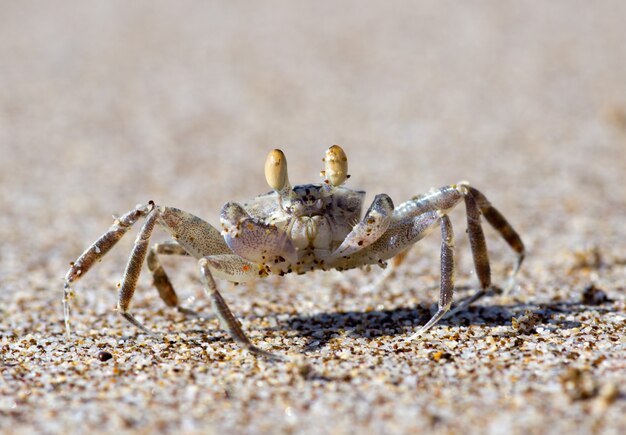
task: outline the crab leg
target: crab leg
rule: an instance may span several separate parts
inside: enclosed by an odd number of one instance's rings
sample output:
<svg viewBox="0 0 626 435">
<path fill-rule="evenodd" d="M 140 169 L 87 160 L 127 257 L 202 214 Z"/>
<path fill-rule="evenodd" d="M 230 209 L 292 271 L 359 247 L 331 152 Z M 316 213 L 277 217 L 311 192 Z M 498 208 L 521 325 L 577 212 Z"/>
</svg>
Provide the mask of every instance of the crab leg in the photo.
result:
<svg viewBox="0 0 626 435">
<path fill-rule="evenodd" d="M 136 240 L 124 273 L 118 296 L 118 310 L 123 317 L 143 331 L 151 335 L 158 336 L 159 334 L 153 332 L 144 326 L 128 311 L 141 271 L 142 266 L 145 260 L 151 235 L 153 231 L 159 215 L 157 210 L 152 210 L 149 214 L 146 221 L 142 227 Z"/>
<path fill-rule="evenodd" d="M 147 220 L 141 228 L 130 256 L 120 286 L 118 301 L 118 308 L 122 316 L 146 333 L 153 335 L 158 335 L 145 327 L 128 311 L 134 294 L 143 263 L 148 256 L 148 265 L 155 278 L 155 284 L 163 300 L 170 306 L 178 306 L 178 299 L 168 278 L 158 259 L 157 254 L 189 255 L 199 258 L 210 256 L 229 259 L 223 263 L 231 267 L 224 266 L 224 272 L 216 271 L 219 277 L 224 277 L 232 281 L 247 281 L 257 277 L 258 273 L 253 264 L 234 255 L 215 228 L 198 217 L 171 207 L 156 207 L 152 201 L 127 213 L 115 221 L 111 228 L 95 242 L 72 264 L 65 277 L 64 295 L 63 299 L 66 329 L 69 336 L 70 330 L 69 316 L 70 312 L 69 302 L 72 293 L 70 285 L 81 277 L 114 246 L 140 217 L 147 216 Z M 148 255 L 148 249 L 150 237 L 157 223 L 173 236 L 177 243 L 167 242 L 163 244 L 156 244 Z"/>
<path fill-rule="evenodd" d="M 211 302 L 212 308 L 219 321 L 221 326 L 231 337 L 231 338 L 245 349 L 256 355 L 275 360 L 282 360 L 282 358 L 261 349 L 254 345 L 247 336 L 241 327 L 241 324 L 231 311 L 218 290 L 210 269 L 226 270 L 233 269 L 232 261 L 242 261 L 239 257 L 231 255 L 224 255 L 222 256 L 211 256 L 203 258 L 199 260 L 200 275 L 206 292 Z"/>
<path fill-rule="evenodd" d="M 171 283 L 171 282 L 159 260 L 158 255 L 171 255 L 190 256 L 182 246 L 174 242 L 155 243 L 150 249 L 147 256 L 147 265 L 153 276 L 153 284 L 157 289 L 161 298 L 167 306 L 174 307 L 185 312 L 190 311 L 180 307 L 178 297 Z"/>
<path fill-rule="evenodd" d="M 413 338 L 427 330 L 443 317 L 460 311 L 487 294 L 492 287 L 490 265 L 485 237 L 481 223 L 481 214 L 499 233 L 517 255 L 517 260 L 511 275 L 510 284 L 519 269 L 524 257 L 524 246 L 518 234 L 498 210 L 494 208 L 483 194 L 466 183 L 460 183 L 455 185 L 445 186 L 426 195 L 417 197 L 398 206 L 394 211 L 394 219 L 389 228 L 380 238 L 362 251 L 356 251 L 351 261 L 363 263 L 386 260 L 397 254 L 405 254 L 411 245 L 428 234 L 435 222 L 435 216 L 441 216 L 442 234 L 442 280 L 439 310 L 433 317 Z M 465 202 L 469 238 L 474 265 L 480 286 L 478 291 L 463 301 L 451 311 L 448 311 L 452 300 L 450 283 L 446 281 L 447 267 L 452 274 L 453 263 L 451 250 L 453 244 L 444 242 L 451 238 L 452 231 L 446 214 L 462 200 Z"/>
<path fill-rule="evenodd" d="M 480 220 L 481 213 L 489 223 L 502 237 L 517 255 L 517 260 L 512 272 L 511 277 L 515 276 L 523 262 L 525 249 L 522 240 L 510 224 L 504 217 L 487 199 L 482 193 L 465 182 L 443 187 L 423 196 L 418 197 L 397 206 L 393 217 L 398 220 L 404 220 L 408 218 L 417 216 L 428 211 L 438 210 L 446 214 L 462 200 L 465 201 L 468 218 L 468 231 L 475 235 L 475 240 L 472 249 L 473 254 L 483 256 L 487 261 L 487 265 L 484 264 L 484 260 L 478 259 L 474 267 L 481 268 L 482 272 L 477 269 L 477 275 L 482 273 L 483 279 L 488 272 L 488 258 L 486 252 L 486 245 L 483 249 L 479 245 L 485 243 L 478 241 L 483 238 Z M 481 282 L 481 286 L 485 283 Z"/>
<path fill-rule="evenodd" d="M 138 207 L 131 211 L 116 219 L 112 226 L 88 248 L 79 257 L 76 261 L 72 263 L 65 277 L 63 302 L 64 312 L 64 319 L 67 336 L 70 336 L 70 301 L 72 297 L 72 293 L 71 284 L 77 281 L 89 271 L 94 264 L 107 254 L 110 250 L 126 233 L 139 218 L 146 215 L 155 207 L 152 201 L 147 205 Z"/>
<path fill-rule="evenodd" d="M 199 259 L 198 264 L 200 271 L 200 276 L 206 292 L 211 302 L 212 308 L 221 325 L 234 340 L 253 354 L 273 359 L 280 358 L 253 345 L 242 329 L 240 324 L 217 289 L 214 276 L 233 282 L 244 282 L 256 279 L 259 275 L 259 270 L 257 265 L 234 254 L 225 243 L 215 228 L 198 218 L 188 213 L 173 208 L 159 207 L 160 217 L 159 222 L 189 254 Z"/>
<path fill-rule="evenodd" d="M 452 225 L 447 215 L 442 215 L 440 220 L 441 224 L 441 235 L 442 239 L 441 250 L 441 270 L 440 293 L 438 305 L 438 310 L 428 322 L 408 339 L 412 340 L 422 335 L 435 325 L 449 310 L 453 299 L 454 281 L 455 275 L 454 252 L 454 237 Z"/>
<path fill-rule="evenodd" d="M 232 252 L 213 238 L 218 231 L 207 223 L 188 213 L 168 207 L 160 207 L 155 209 L 150 213 L 137 238 L 126 268 L 120 289 L 118 307 L 120 314 L 130 322 L 145 332 L 152 335 L 158 335 L 145 327 L 128 311 L 148 248 L 150 236 L 157 221 L 177 240 L 183 250 L 189 254 L 200 255 L 207 247 L 201 244 L 208 244 L 209 248 L 218 251 Z M 212 305 L 217 316 L 225 316 L 225 310 L 230 313 L 220 294 L 209 293 L 212 299 Z M 242 276 L 247 272 L 252 272 L 253 268 L 249 264 L 241 266 Z M 178 248 L 172 248 L 171 244 L 166 246 L 178 253 L 182 252 Z M 227 329 L 236 340 L 240 339 L 238 335 L 232 334 L 231 329 Z M 176 293 L 166 293 L 167 297 L 171 298 Z M 213 300 L 218 297 L 222 300 L 219 304 Z M 205 271 L 202 267 L 202 277 L 206 278 Z M 161 276 L 158 267 L 156 267 L 157 274 Z M 155 258 L 151 258 L 153 268 Z M 196 239 L 198 237 L 201 242 Z"/>
<path fill-rule="evenodd" d="M 459 185 L 443 186 L 424 195 L 416 197 L 397 206 L 394 212 L 394 218 L 398 220 L 403 220 L 418 216 L 429 211 L 440 211 L 446 213 L 453 208 L 462 200 L 464 193 L 459 189 Z"/>
<path fill-rule="evenodd" d="M 519 269 L 524 258 L 524 245 L 519 236 L 498 210 L 493 207 L 482 193 L 467 185 L 468 192 L 464 197 L 466 209 L 468 234 L 476 272 L 481 288 L 474 294 L 460 302 L 447 316 L 451 316 L 463 310 L 476 301 L 487 295 L 492 285 L 489 258 L 484 234 L 480 220 L 482 214 L 486 219 L 502 236 L 509 245 L 518 255 L 517 261 L 511 274 L 507 290 L 512 286 L 515 276 Z"/>
<path fill-rule="evenodd" d="M 481 213 L 490 224 L 505 240 L 518 256 L 516 264 L 511 274 L 511 279 L 513 279 L 519 270 L 524 259 L 525 253 L 525 247 L 520 237 L 503 215 L 494 207 L 480 191 L 468 185 L 469 194 L 473 197 Z"/>
<path fill-rule="evenodd" d="M 451 316 L 463 310 L 476 301 L 484 297 L 491 288 L 492 284 L 491 279 L 491 272 L 486 242 L 480 219 L 480 212 L 475 199 L 471 193 L 464 197 L 466 209 L 467 223 L 467 230 L 476 274 L 481 288 L 475 293 L 462 301 L 452 310 L 447 315 Z"/>
</svg>

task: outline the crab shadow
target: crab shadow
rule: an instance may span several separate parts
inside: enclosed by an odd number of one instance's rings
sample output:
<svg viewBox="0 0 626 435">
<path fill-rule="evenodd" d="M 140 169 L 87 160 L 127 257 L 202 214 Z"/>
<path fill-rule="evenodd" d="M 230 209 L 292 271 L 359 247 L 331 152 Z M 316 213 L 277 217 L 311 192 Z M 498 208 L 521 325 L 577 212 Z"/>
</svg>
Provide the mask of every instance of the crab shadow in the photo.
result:
<svg viewBox="0 0 626 435">
<path fill-rule="evenodd" d="M 411 308 L 401 308 L 361 311 L 327 312 L 310 315 L 296 315 L 280 322 L 278 326 L 267 329 L 296 331 L 297 335 L 307 339 L 306 350 L 313 351 L 325 347 L 333 338 L 342 336 L 371 339 L 387 336 L 410 335 L 429 320 L 433 313 L 429 308 L 422 306 Z M 552 329 L 570 329 L 582 326 L 580 322 L 560 319 L 561 315 L 575 314 L 592 310 L 602 314 L 613 312 L 615 308 L 608 306 L 609 302 L 595 305 L 587 305 L 573 301 L 539 304 L 520 303 L 508 305 L 497 305 L 471 306 L 466 310 L 441 320 L 436 326 L 466 327 L 474 325 L 491 327 L 502 326 L 512 326 L 512 317 L 532 316 L 536 326 Z M 512 329 L 512 333 L 523 334 Z"/>
</svg>

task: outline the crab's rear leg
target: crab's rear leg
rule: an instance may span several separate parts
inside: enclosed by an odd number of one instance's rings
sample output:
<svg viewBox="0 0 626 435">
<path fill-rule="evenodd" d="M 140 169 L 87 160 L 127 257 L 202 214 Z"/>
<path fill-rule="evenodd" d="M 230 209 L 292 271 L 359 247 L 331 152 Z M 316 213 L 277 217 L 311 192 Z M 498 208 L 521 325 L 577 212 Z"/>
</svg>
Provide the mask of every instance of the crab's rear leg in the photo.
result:
<svg viewBox="0 0 626 435">
<path fill-rule="evenodd" d="M 441 262 L 440 293 L 437 311 L 427 323 L 409 338 L 412 340 L 422 335 L 430 329 L 440 320 L 444 317 L 449 310 L 453 300 L 454 282 L 455 274 L 454 251 L 454 238 L 453 229 L 450 220 L 447 215 L 442 215 L 440 219 L 441 233 L 442 242 L 441 243 Z"/>
<path fill-rule="evenodd" d="M 500 234 L 517 255 L 517 261 L 511 273 L 510 284 L 511 286 L 517 274 L 525 257 L 525 247 L 520 237 L 511 225 L 506 219 L 488 200 L 483 194 L 472 186 L 466 185 L 469 193 L 474 200 L 481 213 L 494 229 L 500 233 Z"/>
<path fill-rule="evenodd" d="M 141 269 L 145 260 L 152 232 L 159 216 L 157 210 L 152 210 L 149 214 L 137 237 L 126 267 L 120 286 L 118 301 L 118 309 L 121 315 L 131 323 L 146 333 L 155 336 L 160 335 L 150 330 L 144 326 L 129 312 L 130 304 L 136 288 L 137 282 L 141 273 Z"/>
<path fill-rule="evenodd" d="M 453 315 L 463 310 L 473 303 L 488 294 L 492 287 L 490 266 L 486 242 L 481 223 L 481 214 L 501 235 L 518 256 L 505 291 L 509 290 L 513 285 L 515 277 L 521 266 L 525 253 L 524 245 L 518 234 L 499 211 L 493 207 L 483 194 L 476 189 L 466 184 L 461 184 L 460 189 L 464 190 L 464 199 L 466 210 L 468 235 L 476 272 L 481 288 L 474 294 L 460 302 L 448 315 Z"/>
<path fill-rule="evenodd" d="M 160 255 L 172 255 L 189 256 L 186 250 L 181 246 L 174 242 L 165 242 L 163 243 L 155 243 L 150 249 L 148 253 L 146 263 L 153 276 L 153 284 L 156 288 L 161 298 L 168 307 L 179 308 L 179 300 L 171 282 L 158 257 Z"/>
<path fill-rule="evenodd" d="M 112 226 L 88 248 L 83 252 L 75 262 L 71 263 L 70 267 L 65 276 L 63 304 L 64 310 L 64 319 L 67 336 L 70 336 L 70 301 L 72 297 L 72 292 L 71 285 L 77 281 L 89 271 L 93 265 L 102 259 L 110 250 L 126 233 L 140 217 L 147 215 L 154 207 L 154 203 L 149 201 L 148 205 L 140 206 L 133 210 L 116 219 Z"/>
<path fill-rule="evenodd" d="M 160 297 L 168 307 L 176 308 L 179 312 L 196 317 L 200 317 L 199 313 L 193 310 L 181 306 L 179 299 L 169 278 L 159 259 L 159 255 L 172 255 L 185 256 L 189 257 L 190 255 L 182 246 L 175 242 L 171 241 L 167 241 L 159 243 L 155 243 L 150 249 L 147 255 L 146 263 L 153 276 L 153 284 L 157 290 Z"/>
<path fill-rule="evenodd" d="M 480 289 L 470 296 L 464 299 L 459 303 L 447 314 L 450 316 L 463 310 L 476 301 L 488 294 L 492 287 L 491 274 L 491 270 L 486 242 L 481 223 L 479 208 L 472 194 L 468 192 L 464 197 L 465 206 L 466 208 L 467 230 L 472 256 L 477 277 L 479 281 Z"/>
<path fill-rule="evenodd" d="M 398 216 L 405 219 L 432 210 L 437 210 L 446 213 L 457 205 L 462 199 L 465 203 L 468 227 L 468 234 L 476 273 L 480 283 L 480 290 L 475 294 L 464 300 L 448 314 L 456 313 L 487 294 L 491 287 L 491 275 L 486 243 L 481 223 L 481 214 L 502 237 L 517 255 L 517 260 L 507 287 L 510 288 L 512 282 L 523 261 L 525 249 L 522 241 L 518 234 L 499 211 L 495 209 L 482 193 L 465 182 L 443 187 L 428 194 L 403 203 L 397 209 Z"/>
</svg>

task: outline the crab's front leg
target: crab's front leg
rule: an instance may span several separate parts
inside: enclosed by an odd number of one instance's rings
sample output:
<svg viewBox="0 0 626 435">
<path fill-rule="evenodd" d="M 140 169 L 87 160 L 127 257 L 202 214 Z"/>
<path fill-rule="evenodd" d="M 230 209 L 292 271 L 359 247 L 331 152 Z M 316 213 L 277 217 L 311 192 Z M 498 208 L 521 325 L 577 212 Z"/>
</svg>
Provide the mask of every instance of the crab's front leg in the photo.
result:
<svg viewBox="0 0 626 435">
<path fill-rule="evenodd" d="M 183 246 L 173 241 L 164 241 L 152 245 L 147 255 L 146 261 L 148 268 L 152 274 L 153 278 L 153 284 L 157 290 L 160 297 L 168 307 L 174 308 L 179 312 L 189 316 L 200 318 L 207 318 L 194 310 L 180 305 L 180 301 L 168 275 L 161 263 L 159 257 L 161 255 L 172 255 L 190 257 L 191 255 L 187 252 Z"/>
<path fill-rule="evenodd" d="M 282 360 L 283 358 L 261 349 L 253 344 L 243 330 L 239 321 L 231 311 L 217 288 L 213 275 L 216 274 L 230 281 L 246 281 L 256 277 L 256 272 L 252 264 L 237 255 L 218 255 L 214 256 L 209 256 L 199 259 L 199 264 L 201 279 L 211 303 L 212 308 L 219 321 L 221 326 L 231 337 L 236 342 L 245 349 L 256 355 L 275 360 Z"/>
<path fill-rule="evenodd" d="M 196 217 L 180 210 L 165 207 L 161 212 L 160 223 L 189 254 L 197 258 L 201 278 L 206 292 L 211 302 L 211 306 L 223 329 L 241 346 L 255 355 L 275 359 L 280 358 L 254 346 L 240 326 L 241 325 L 231 311 L 217 288 L 214 277 L 233 282 L 246 282 L 257 278 L 259 270 L 258 264 L 247 260 L 230 249 L 214 227 Z"/>
</svg>

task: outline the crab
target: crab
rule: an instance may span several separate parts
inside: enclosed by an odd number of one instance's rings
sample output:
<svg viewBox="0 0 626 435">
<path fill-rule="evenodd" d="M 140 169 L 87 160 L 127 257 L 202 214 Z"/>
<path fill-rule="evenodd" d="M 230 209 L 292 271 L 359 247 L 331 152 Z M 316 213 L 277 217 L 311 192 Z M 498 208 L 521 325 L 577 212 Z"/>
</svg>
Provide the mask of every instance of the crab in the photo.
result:
<svg viewBox="0 0 626 435">
<path fill-rule="evenodd" d="M 182 307 L 171 283 L 159 260 L 159 255 L 191 256 L 196 259 L 202 283 L 221 326 L 240 346 L 258 356 L 275 357 L 272 353 L 253 345 L 218 290 L 216 279 L 240 283 L 271 275 L 302 274 L 314 270 L 344 270 L 377 264 L 384 268 L 391 258 L 399 265 L 409 247 L 439 227 L 441 232 L 441 265 L 440 292 L 437 311 L 410 339 L 414 339 L 425 333 L 446 315 L 463 309 L 492 291 L 490 264 L 481 221 L 481 214 L 510 246 L 517 257 L 511 275 L 512 279 L 520 268 L 525 254 L 524 244 L 516 231 L 482 193 L 466 182 L 445 186 L 409 200 L 395 207 L 390 197 L 385 193 L 377 194 L 362 218 L 361 213 L 365 192 L 343 186 L 349 177 L 346 154 L 340 146 L 334 145 L 327 150 L 324 158 L 325 168 L 321 173 L 323 183 L 291 186 L 288 178 L 286 157 L 280 149 L 270 151 L 265 164 L 265 175 L 271 191 L 244 203 L 227 202 L 220 211 L 221 231 L 198 217 L 176 208 L 156 205 L 153 201 L 140 205 L 115 220 L 112 226 L 72 263 L 65 277 L 63 304 L 66 333 L 70 335 L 70 300 L 73 295 L 71 285 L 88 272 L 129 230 L 141 217 L 146 220 L 138 234 L 119 287 L 118 311 L 129 322 L 150 335 L 159 335 L 147 328 L 132 315 L 129 308 L 144 261 L 153 275 L 153 283 L 165 304 L 186 313 L 194 313 Z M 453 229 L 448 214 L 460 201 L 465 203 L 469 241 L 480 288 L 452 309 L 455 271 Z M 172 240 L 149 246 L 151 234 L 157 225 L 170 234 Z"/>
</svg>

